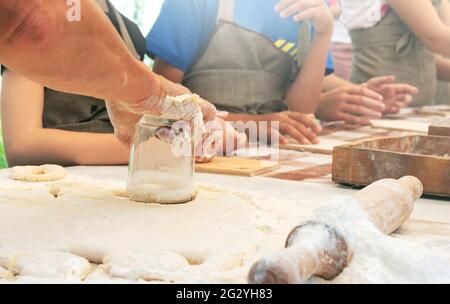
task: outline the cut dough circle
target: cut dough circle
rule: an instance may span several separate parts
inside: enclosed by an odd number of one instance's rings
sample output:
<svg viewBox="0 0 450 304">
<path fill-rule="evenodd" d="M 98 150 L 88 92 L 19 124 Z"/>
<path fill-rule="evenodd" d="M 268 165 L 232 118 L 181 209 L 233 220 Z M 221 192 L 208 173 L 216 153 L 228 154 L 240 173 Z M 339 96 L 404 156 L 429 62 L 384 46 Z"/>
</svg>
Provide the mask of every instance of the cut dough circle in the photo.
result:
<svg viewBox="0 0 450 304">
<path fill-rule="evenodd" d="M 67 171 L 63 167 L 56 165 L 44 165 L 40 166 L 17 166 L 10 169 L 10 173 L 9 178 L 15 180 L 23 181 L 28 182 L 45 182 L 61 180 L 67 176 Z"/>
</svg>

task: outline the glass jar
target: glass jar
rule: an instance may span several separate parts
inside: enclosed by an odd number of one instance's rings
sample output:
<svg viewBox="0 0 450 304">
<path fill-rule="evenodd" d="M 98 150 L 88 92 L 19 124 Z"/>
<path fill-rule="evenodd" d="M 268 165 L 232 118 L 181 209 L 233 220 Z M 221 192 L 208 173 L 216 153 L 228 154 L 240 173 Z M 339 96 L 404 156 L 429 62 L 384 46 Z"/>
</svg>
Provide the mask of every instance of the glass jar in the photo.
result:
<svg viewBox="0 0 450 304">
<path fill-rule="evenodd" d="M 195 161 L 193 155 L 193 141 L 189 132 L 177 126 L 177 121 L 146 115 L 145 115 L 136 126 L 136 130 L 134 142 L 131 151 L 128 182 L 127 186 L 131 201 L 132 200 L 145 203 L 174 204 L 186 203 L 195 199 L 196 191 L 194 180 L 194 171 Z"/>
</svg>

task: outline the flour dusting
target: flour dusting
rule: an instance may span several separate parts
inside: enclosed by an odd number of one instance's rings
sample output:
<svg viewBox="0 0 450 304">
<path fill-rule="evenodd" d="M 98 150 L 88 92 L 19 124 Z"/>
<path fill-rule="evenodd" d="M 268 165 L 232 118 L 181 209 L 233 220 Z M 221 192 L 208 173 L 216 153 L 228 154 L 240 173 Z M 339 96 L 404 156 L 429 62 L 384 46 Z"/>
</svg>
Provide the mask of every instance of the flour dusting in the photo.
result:
<svg viewBox="0 0 450 304">
<path fill-rule="evenodd" d="M 353 257 L 348 267 L 335 279 L 331 282 L 316 278 L 312 279 L 311 283 L 441 283 L 450 283 L 450 263 L 443 257 L 437 256 L 423 246 L 385 235 L 378 230 L 369 220 L 364 211 L 357 202 L 348 197 L 341 197 L 322 205 L 315 213 L 315 217 L 337 228 L 345 237 L 353 251 Z"/>
</svg>

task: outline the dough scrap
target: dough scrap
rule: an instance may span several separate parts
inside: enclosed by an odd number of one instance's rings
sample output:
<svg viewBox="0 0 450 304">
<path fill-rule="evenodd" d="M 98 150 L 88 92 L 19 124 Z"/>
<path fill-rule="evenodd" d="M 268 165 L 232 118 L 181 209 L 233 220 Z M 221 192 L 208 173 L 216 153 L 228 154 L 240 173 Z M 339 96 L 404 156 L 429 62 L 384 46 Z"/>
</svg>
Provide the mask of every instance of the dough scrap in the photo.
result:
<svg viewBox="0 0 450 304">
<path fill-rule="evenodd" d="M 10 179 L 21 181 L 30 182 L 45 182 L 61 180 L 67 176 L 67 171 L 63 167 L 56 165 L 44 165 L 40 166 L 17 166 L 10 169 Z"/>
<path fill-rule="evenodd" d="M 12 258 L 9 262 L 9 270 L 16 275 L 20 276 L 54 280 L 59 279 L 70 281 L 76 281 L 81 282 L 90 272 L 92 268 L 91 264 L 84 258 L 65 252 L 51 251 L 47 252 L 37 252 L 26 254 Z"/>
<path fill-rule="evenodd" d="M 170 274 L 189 266 L 188 261 L 182 256 L 174 252 L 160 251 L 156 251 L 143 254 L 131 253 L 127 254 L 119 253 L 111 253 L 105 257 L 104 262 L 102 266 L 111 276 L 116 277 L 134 280 L 157 281 L 162 282 L 166 281 Z"/>
</svg>

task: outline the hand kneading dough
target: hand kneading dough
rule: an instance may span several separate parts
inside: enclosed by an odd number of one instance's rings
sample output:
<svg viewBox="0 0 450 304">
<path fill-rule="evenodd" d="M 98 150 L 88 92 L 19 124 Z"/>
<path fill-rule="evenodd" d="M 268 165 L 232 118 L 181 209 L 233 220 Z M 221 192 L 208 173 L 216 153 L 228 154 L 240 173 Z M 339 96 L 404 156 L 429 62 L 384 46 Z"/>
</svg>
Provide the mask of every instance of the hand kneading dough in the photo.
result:
<svg viewBox="0 0 450 304">
<path fill-rule="evenodd" d="M 67 173 L 63 167 L 56 165 L 44 165 L 40 166 L 17 166 L 10 169 L 10 179 L 28 182 L 44 182 L 55 181 L 60 180 L 66 177 Z"/>
</svg>

